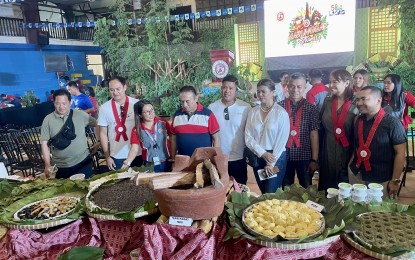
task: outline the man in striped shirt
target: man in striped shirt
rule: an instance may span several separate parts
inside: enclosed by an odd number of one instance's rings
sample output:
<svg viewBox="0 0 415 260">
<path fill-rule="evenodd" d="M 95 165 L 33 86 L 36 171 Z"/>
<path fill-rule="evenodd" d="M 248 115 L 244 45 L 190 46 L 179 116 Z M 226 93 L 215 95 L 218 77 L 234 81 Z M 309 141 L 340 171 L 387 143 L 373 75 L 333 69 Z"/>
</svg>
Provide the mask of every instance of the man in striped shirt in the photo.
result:
<svg viewBox="0 0 415 260">
<path fill-rule="evenodd" d="M 203 107 L 198 101 L 198 97 L 195 88 L 191 86 L 185 86 L 180 89 L 180 100 L 182 108 L 176 111 L 172 121 L 173 133 L 171 142 L 172 154 L 172 158 L 174 159 L 176 154 L 191 156 L 196 148 L 203 147 L 220 147 L 219 125 L 213 112 L 208 109 Z"/>
</svg>

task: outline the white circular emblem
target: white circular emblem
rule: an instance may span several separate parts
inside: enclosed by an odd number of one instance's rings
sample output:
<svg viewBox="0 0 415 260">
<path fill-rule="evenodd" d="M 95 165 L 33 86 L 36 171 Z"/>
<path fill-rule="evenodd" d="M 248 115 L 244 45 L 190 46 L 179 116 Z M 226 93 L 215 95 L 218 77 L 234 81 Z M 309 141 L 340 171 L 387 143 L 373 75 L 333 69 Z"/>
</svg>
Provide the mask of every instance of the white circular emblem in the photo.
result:
<svg viewBox="0 0 415 260">
<path fill-rule="evenodd" d="M 361 157 L 365 158 L 367 156 L 367 152 L 364 150 L 363 149 L 360 153 Z"/>
<path fill-rule="evenodd" d="M 342 133 L 342 130 L 340 128 L 336 128 L 335 132 L 337 133 L 335 134 L 339 134 L 338 135 Z"/>
<path fill-rule="evenodd" d="M 229 71 L 229 65 L 223 60 L 218 60 L 214 62 L 212 66 L 212 71 L 215 77 L 218 78 L 225 78 Z"/>
<path fill-rule="evenodd" d="M 289 133 L 293 136 L 296 136 L 297 134 L 296 130 L 293 130 Z"/>
<path fill-rule="evenodd" d="M 121 132 L 119 133 L 123 132 L 124 128 L 122 127 L 118 127 L 118 132 Z"/>
</svg>

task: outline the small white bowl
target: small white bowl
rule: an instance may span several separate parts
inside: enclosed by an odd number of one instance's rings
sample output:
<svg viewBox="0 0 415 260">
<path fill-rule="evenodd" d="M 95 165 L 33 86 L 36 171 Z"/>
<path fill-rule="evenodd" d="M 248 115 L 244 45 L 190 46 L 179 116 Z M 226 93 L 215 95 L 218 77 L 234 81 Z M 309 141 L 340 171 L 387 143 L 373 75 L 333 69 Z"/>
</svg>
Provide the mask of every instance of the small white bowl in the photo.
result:
<svg viewBox="0 0 415 260">
<path fill-rule="evenodd" d="M 79 173 L 81 174 L 75 174 L 69 177 L 71 178 L 68 179 L 73 180 L 85 180 L 85 174 Z"/>
</svg>

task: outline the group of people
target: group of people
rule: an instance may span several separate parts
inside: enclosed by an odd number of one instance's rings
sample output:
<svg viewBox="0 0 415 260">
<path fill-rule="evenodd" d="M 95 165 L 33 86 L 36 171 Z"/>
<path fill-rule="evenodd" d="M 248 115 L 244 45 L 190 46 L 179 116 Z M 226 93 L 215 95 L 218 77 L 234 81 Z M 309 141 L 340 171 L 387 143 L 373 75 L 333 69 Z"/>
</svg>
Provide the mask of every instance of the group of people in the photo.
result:
<svg viewBox="0 0 415 260">
<path fill-rule="evenodd" d="M 112 170 L 129 167 L 139 158 L 138 164 L 153 164 L 156 172 L 169 171 L 176 154 L 191 156 L 197 147 L 220 147 L 223 153 L 229 156 L 228 173 L 240 183 L 247 184 L 247 165 L 244 155 L 245 146 L 257 156 L 259 162 L 253 169 L 257 183 L 262 193 L 275 192 L 278 187 L 293 184 L 296 173 L 301 186 L 310 186 L 313 172 L 319 170 L 319 190 L 338 186 L 339 182 L 362 183 L 377 182 L 385 186 L 385 193 L 396 193 L 405 161 L 406 128 L 409 121 L 405 119 L 406 107 L 415 105 L 415 97 L 404 91 L 399 75 L 391 74 L 384 78 L 384 91 L 369 85 L 367 71 L 357 71 L 353 76 L 345 70 L 336 70 L 330 73 L 328 86 L 323 84 L 321 71 L 313 69 L 308 74 L 309 87 L 306 96 L 307 76 L 302 73 L 289 74 L 286 86 L 287 97 L 279 97 L 275 94 L 276 84 L 270 79 L 260 80 L 257 84 L 257 94 L 259 105 L 251 108 L 249 104 L 237 98 L 238 90 L 238 79 L 231 74 L 222 79 L 221 98 L 206 108 L 199 103 L 195 87 L 187 86 L 181 87 L 179 96 L 181 107 L 174 115 L 171 122 L 156 116 L 153 104 L 145 99 L 138 100 L 126 95 L 127 86 L 125 78 L 114 76 L 108 81 L 111 99 L 100 107 L 97 120 L 82 111 L 73 110 L 72 118 L 74 122 L 76 138 L 66 149 L 60 150 L 48 145 L 48 141 L 60 132 L 71 112 L 71 100 L 79 95 L 76 87 L 72 86 L 53 92 L 55 111 L 46 117 L 43 123 L 41 138 L 43 155 L 45 159 L 45 173 L 51 164 L 49 150 L 53 154 L 52 158 L 58 169 L 57 177 L 62 178 L 80 172 L 91 175 L 84 167 L 92 168 L 84 133 L 86 126 L 98 126 L 100 140 L 108 168 Z"/>
<path fill-rule="evenodd" d="M 21 108 L 22 106 L 22 99 L 19 97 L 13 95 L 5 94 L 1 94 L 0 97 L 0 109 L 3 108 L 14 107 Z"/>
</svg>

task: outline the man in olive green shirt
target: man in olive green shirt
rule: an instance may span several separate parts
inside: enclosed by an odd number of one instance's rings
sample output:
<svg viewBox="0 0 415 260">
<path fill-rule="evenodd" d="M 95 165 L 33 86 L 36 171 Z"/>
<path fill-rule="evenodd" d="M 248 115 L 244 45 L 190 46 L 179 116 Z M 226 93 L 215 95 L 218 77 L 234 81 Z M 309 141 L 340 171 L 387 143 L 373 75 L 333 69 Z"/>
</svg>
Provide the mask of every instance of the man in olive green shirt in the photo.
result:
<svg viewBox="0 0 415 260">
<path fill-rule="evenodd" d="M 83 173 L 87 179 L 92 176 L 92 161 L 87 144 L 85 129 L 86 126 L 96 126 L 96 119 L 95 119 L 84 112 L 79 110 L 73 110 L 73 114 L 72 119 L 75 130 L 76 137 L 71 141 L 70 145 L 62 150 L 58 149 L 52 145 L 49 149 L 48 141 L 57 134 L 59 133 L 62 127 L 68 118 L 70 111 L 70 107 L 71 95 L 66 89 L 59 89 L 54 92 L 53 96 L 55 111 L 45 117 L 42 124 L 41 131 L 41 143 L 42 153 L 45 165 L 45 174 L 48 178 L 49 168 L 52 165 L 56 165 L 58 171 L 56 174 L 56 178 L 68 178 L 72 175 L 79 173 Z M 52 155 L 52 164 L 51 162 L 51 153 Z"/>
</svg>

